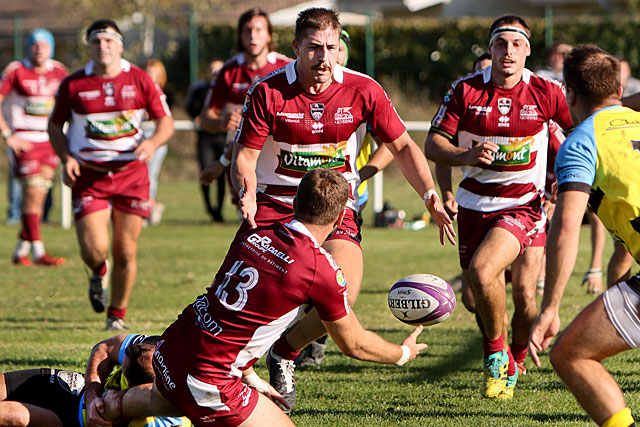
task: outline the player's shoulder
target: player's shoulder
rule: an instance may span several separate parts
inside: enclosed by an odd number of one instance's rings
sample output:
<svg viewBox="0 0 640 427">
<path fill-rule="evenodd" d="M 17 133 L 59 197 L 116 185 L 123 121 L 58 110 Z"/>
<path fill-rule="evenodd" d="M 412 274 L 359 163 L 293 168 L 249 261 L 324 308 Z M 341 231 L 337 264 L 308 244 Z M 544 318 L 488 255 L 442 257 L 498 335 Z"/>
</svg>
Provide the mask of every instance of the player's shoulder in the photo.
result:
<svg viewBox="0 0 640 427">
<path fill-rule="evenodd" d="M 238 53 L 225 61 L 218 73 L 218 77 L 233 70 L 244 64 L 245 60 L 243 53 Z"/>
<path fill-rule="evenodd" d="M 69 83 L 80 80 L 84 79 L 89 76 L 85 67 L 79 69 L 74 71 L 66 76 L 64 80 L 68 82 Z"/>
<path fill-rule="evenodd" d="M 539 89 L 546 92 L 549 91 L 558 92 L 562 92 L 562 83 L 554 79 L 547 77 L 534 73 L 527 69 L 524 69 L 524 76 L 525 80 L 528 80 L 530 87 Z"/>
<path fill-rule="evenodd" d="M 50 61 L 52 69 L 56 71 L 57 72 L 62 72 L 66 74 L 68 73 L 68 70 L 66 66 L 62 63 L 61 62 L 54 59 L 51 59 Z"/>
<path fill-rule="evenodd" d="M 267 74 L 253 83 L 246 94 L 249 95 L 257 91 L 268 91 L 273 90 L 280 91 L 286 89 L 292 82 L 290 76 L 293 63 L 290 63 Z M 294 69 L 292 73 L 296 73 Z"/>
<path fill-rule="evenodd" d="M 9 75 L 13 73 L 14 73 L 20 69 L 24 68 L 24 64 L 20 61 L 11 61 L 5 68 L 3 72 L 5 76 L 6 75 Z"/>
<path fill-rule="evenodd" d="M 480 89 L 490 84 L 491 80 L 491 67 L 487 67 L 487 68 L 466 74 L 453 81 L 451 89 L 455 90 L 456 88 L 467 87 L 471 88 Z"/>
<path fill-rule="evenodd" d="M 275 65 L 278 66 L 283 66 L 293 61 L 294 60 L 290 58 L 285 55 L 278 52 L 272 51 L 270 53 L 269 51 L 267 58 L 270 63 Z"/>
</svg>

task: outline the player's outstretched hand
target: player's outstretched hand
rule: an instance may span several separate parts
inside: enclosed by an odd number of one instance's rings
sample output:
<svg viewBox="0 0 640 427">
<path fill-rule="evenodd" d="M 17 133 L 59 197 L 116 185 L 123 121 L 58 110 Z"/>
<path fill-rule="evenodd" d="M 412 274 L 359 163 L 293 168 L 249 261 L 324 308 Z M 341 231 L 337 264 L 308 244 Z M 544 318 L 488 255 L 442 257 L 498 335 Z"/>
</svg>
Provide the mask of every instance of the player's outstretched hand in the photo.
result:
<svg viewBox="0 0 640 427">
<path fill-rule="evenodd" d="M 145 139 L 145 140 L 141 141 L 138 145 L 134 150 L 134 155 L 141 161 L 148 163 L 153 157 L 156 148 L 154 143 L 149 140 Z"/>
<path fill-rule="evenodd" d="M 602 292 L 602 277 L 603 275 L 601 270 L 595 269 L 589 269 L 585 274 L 581 283 L 581 287 L 587 284 L 587 293 L 598 294 Z"/>
<path fill-rule="evenodd" d="M 251 228 L 256 228 L 255 215 L 257 211 L 256 190 L 250 183 L 248 178 L 245 177 L 244 181 L 244 185 L 245 191 L 240 200 L 240 209 L 243 219 L 247 221 L 250 224 Z"/>
<path fill-rule="evenodd" d="M 440 230 L 440 241 L 441 245 L 445 245 L 445 235 L 451 244 L 455 245 L 456 243 L 455 239 L 456 233 L 451 219 L 447 213 L 439 198 L 435 196 L 426 199 L 425 205 L 429 211 L 431 217 L 438 226 Z"/>
<path fill-rule="evenodd" d="M 560 321 L 558 312 L 550 309 L 541 312 L 534 322 L 531 329 L 528 347 L 530 356 L 536 366 L 540 367 L 540 359 L 538 353 L 547 349 L 551 341 L 558 333 L 560 329 Z"/>
<path fill-rule="evenodd" d="M 403 341 L 401 345 L 406 346 L 411 350 L 411 356 L 408 360 L 413 360 L 420 352 L 429 346 L 425 343 L 417 343 L 416 341 L 418 337 L 423 330 L 425 326 L 420 325 L 415 328 L 409 336 Z"/>
<path fill-rule="evenodd" d="M 72 187 L 75 183 L 77 179 L 80 175 L 80 164 L 76 159 L 70 156 L 63 162 L 63 174 L 62 178 L 65 185 Z"/>
<path fill-rule="evenodd" d="M 104 419 L 102 415 L 105 409 L 105 405 L 102 398 L 97 397 L 90 402 L 85 401 L 86 411 L 86 420 L 89 427 L 99 426 L 100 427 L 112 426 L 113 424 L 111 420 Z"/>
<path fill-rule="evenodd" d="M 221 164 L 219 160 L 216 160 L 205 167 L 201 172 L 199 178 L 200 182 L 205 185 L 209 185 L 218 178 L 224 173 L 225 167 Z"/>
<path fill-rule="evenodd" d="M 499 147 L 497 144 L 489 142 L 481 142 L 462 154 L 463 158 L 463 164 L 468 165 L 490 165 L 494 160 L 494 154 L 498 151 Z"/>
</svg>

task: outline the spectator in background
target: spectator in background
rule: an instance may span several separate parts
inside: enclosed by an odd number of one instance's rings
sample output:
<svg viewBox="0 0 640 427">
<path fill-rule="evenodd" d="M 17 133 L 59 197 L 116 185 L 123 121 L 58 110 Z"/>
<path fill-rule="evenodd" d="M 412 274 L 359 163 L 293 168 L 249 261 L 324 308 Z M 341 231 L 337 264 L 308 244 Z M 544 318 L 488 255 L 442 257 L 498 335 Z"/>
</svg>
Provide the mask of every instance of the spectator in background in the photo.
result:
<svg viewBox="0 0 640 427">
<path fill-rule="evenodd" d="M 212 59 L 209 63 L 208 75 L 209 79 L 196 82 L 190 88 L 185 100 L 185 108 L 189 114 L 198 126 L 197 137 L 197 156 L 200 172 L 208 165 L 216 161 L 223 155 L 225 146 L 226 136 L 226 131 L 211 133 L 199 127 L 199 116 L 205 104 L 206 97 L 210 87 L 215 85 L 215 79 L 218 72 L 224 64 L 220 59 Z M 210 189 L 210 185 L 201 183 L 201 189 L 206 209 L 212 220 L 218 222 L 223 222 L 222 210 L 226 187 L 226 181 L 225 177 L 222 173 L 223 168 L 222 165 L 220 175 L 216 178 L 217 196 L 217 207 L 211 204 Z"/>
<path fill-rule="evenodd" d="M 2 138 L 15 156 L 14 174 L 22 186 L 22 226 L 13 256 L 13 263 L 26 266 L 34 265 L 52 266 L 64 264 L 64 258 L 50 256 L 46 251 L 40 236 L 40 222 L 47 193 L 52 186 L 58 159 L 49 141 L 47 130 L 47 121 L 53 107 L 54 96 L 62 80 L 67 74 L 66 68 L 60 63 L 52 59 L 55 47 L 53 35 L 47 29 L 37 29 L 30 33 L 27 42 L 29 56 L 21 61 L 14 61 L 7 66 L 0 82 L 0 104 L 5 102 L 6 109 L 0 113 L 0 129 Z M 33 261 L 28 257 L 31 251 Z"/>
<path fill-rule="evenodd" d="M 564 82 L 563 71 L 563 64 L 564 58 L 568 55 L 571 50 L 571 46 L 565 43 L 558 42 L 560 43 L 554 43 L 549 50 L 547 58 L 547 65 L 541 69 L 537 70 L 535 73 L 539 75 L 540 77 L 552 79 L 560 82 Z"/>
<path fill-rule="evenodd" d="M 163 213 L 165 209 L 165 205 L 157 201 L 158 184 L 160 171 L 164 160 L 168 151 L 168 145 L 164 144 L 157 148 L 148 164 L 149 172 L 149 197 L 151 205 L 150 210 L 150 217 L 148 221 L 149 225 L 158 225 L 161 221 Z M 146 63 L 145 70 L 151 78 L 160 88 L 165 93 L 167 105 L 171 107 L 173 98 L 166 93 L 167 76 L 166 69 L 161 61 L 157 59 L 151 58 Z M 150 138 L 153 134 L 153 129 L 146 129 L 144 133 L 145 138 Z"/>
<path fill-rule="evenodd" d="M 620 63 L 621 84 L 623 88 L 623 92 L 622 96 L 624 97 L 640 93 L 640 80 L 631 76 L 631 68 L 629 62 L 621 58 Z"/>
</svg>

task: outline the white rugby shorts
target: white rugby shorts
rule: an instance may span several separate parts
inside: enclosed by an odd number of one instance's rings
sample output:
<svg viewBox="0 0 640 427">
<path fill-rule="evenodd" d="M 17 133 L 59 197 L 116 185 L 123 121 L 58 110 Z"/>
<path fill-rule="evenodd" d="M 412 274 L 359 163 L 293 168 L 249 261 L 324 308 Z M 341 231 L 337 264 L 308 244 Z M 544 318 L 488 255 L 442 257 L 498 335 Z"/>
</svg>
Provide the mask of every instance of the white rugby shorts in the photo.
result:
<svg viewBox="0 0 640 427">
<path fill-rule="evenodd" d="M 606 291 L 603 295 L 604 304 L 610 320 L 616 329 L 628 345 L 632 348 L 636 348 L 640 347 L 640 275 L 633 277 L 626 282 L 621 282 Z"/>
</svg>

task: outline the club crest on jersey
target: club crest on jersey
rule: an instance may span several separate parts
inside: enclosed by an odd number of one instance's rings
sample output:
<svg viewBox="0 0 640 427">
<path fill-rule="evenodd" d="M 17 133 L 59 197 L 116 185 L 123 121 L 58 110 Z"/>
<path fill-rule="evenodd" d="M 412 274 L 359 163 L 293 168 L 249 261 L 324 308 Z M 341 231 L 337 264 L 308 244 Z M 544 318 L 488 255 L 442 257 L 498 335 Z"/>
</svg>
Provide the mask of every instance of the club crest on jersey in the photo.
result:
<svg viewBox="0 0 640 427">
<path fill-rule="evenodd" d="M 511 106 L 512 103 L 510 98 L 498 98 L 497 103 L 498 101 L 498 110 L 502 115 L 506 115 L 510 112 Z"/>
<path fill-rule="evenodd" d="M 324 103 L 311 103 L 310 106 L 310 113 L 312 117 L 315 121 L 319 121 L 322 117 L 325 109 L 325 107 Z"/>
</svg>

